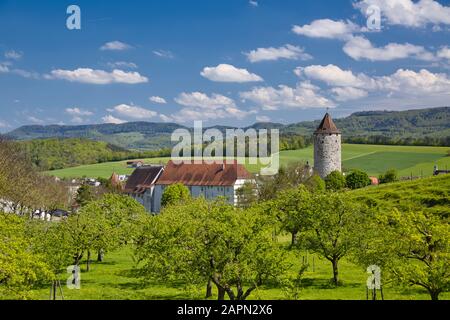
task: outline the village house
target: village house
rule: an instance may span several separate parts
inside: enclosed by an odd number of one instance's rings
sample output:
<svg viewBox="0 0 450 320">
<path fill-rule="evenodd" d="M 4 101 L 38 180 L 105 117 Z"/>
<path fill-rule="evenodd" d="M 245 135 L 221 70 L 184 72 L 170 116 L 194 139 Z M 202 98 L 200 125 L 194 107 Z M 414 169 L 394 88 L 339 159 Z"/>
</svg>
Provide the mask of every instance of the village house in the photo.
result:
<svg viewBox="0 0 450 320">
<path fill-rule="evenodd" d="M 129 177 L 125 186 L 123 190 L 124 193 L 132 197 L 146 208 L 146 210 L 150 212 L 154 212 L 155 205 L 153 196 L 155 187 L 155 183 L 160 176 L 164 170 L 163 166 L 146 165 L 135 169 L 131 176 Z"/>
<path fill-rule="evenodd" d="M 147 210 L 155 213 L 159 213 L 161 209 L 161 200 L 164 190 L 170 185 L 180 183 L 186 186 L 189 190 L 192 197 L 198 197 L 202 196 L 208 200 L 213 200 L 219 197 L 224 197 L 231 204 L 236 205 L 238 200 L 237 191 L 247 182 L 255 183 L 252 175 L 245 169 L 244 165 L 238 164 L 236 160 L 233 164 L 206 164 L 208 163 L 194 164 L 186 163 L 176 164 L 170 160 L 166 167 L 163 169 L 161 174 L 154 183 L 154 190 L 152 193 L 153 198 L 151 210 L 148 210 L 150 205 L 146 205 Z M 130 182 L 133 178 L 134 173 L 130 178 L 129 182 L 130 187 L 136 184 Z"/>
<path fill-rule="evenodd" d="M 127 161 L 127 167 L 130 168 L 138 168 L 144 165 L 144 162 L 140 160 L 135 160 L 131 161 Z"/>
</svg>

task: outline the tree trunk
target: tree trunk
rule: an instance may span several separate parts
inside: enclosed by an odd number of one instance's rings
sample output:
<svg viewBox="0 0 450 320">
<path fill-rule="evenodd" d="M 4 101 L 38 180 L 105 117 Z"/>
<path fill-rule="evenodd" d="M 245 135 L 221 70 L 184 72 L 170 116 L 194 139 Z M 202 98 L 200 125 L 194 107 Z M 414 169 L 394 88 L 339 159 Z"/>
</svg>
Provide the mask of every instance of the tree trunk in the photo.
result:
<svg viewBox="0 0 450 320">
<path fill-rule="evenodd" d="M 293 246 L 297 244 L 297 239 L 298 233 L 299 232 L 295 231 L 293 233 L 292 231 L 291 246 Z"/>
<path fill-rule="evenodd" d="M 333 271 L 333 282 L 335 286 L 337 286 L 339 285 L 339 281 L 338 266 L 338 261 L 339 260 L 335 259 L 332 261 Z"/>
<path fill-rule="evenodd" d="M 429 293 L 432 301 L 438 301 L 439 299 L 440 292 L 438 291 L 429 290 Z"/>
<path fill-rule="evenodd" d="M 209 279 L 207 285 L 206 289 L 206 293 L 205 298 L 207 299 L 211 297 L 212 297 L 212 283 L 211 279 Z"/>
<path fill-rule="evenodd" d="M 86 267 L 86 271 L 89 272 L 90 270 L 90 263 L 91 253 L 89 249 L 88 251 L 87 258 Z"/>
<path fill-rule="evenodd" d="M 103 262 L 103 258 L 104 256 L 103 251 L 101 248 L 98 252 L 97 258 L 97 262 Z"/>
<path fill-rule="evenodd" d="M 225 296 L 226 292 L 224 288 L 217 286 L 218 292 L 218 300 L 220 301 L 225 300 Z"/>
</svg>

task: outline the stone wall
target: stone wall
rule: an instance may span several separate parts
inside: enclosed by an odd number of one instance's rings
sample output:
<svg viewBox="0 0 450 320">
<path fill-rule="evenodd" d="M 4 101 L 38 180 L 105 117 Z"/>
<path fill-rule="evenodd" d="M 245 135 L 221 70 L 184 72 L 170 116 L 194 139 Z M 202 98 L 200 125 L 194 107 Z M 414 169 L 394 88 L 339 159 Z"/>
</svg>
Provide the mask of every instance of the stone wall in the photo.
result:
<svg viewBox="0 0 450 320">
<path fill-rule="evenodd" d="M 316 134 L 314 137 L 314 170 L 323 178 L 324 178 L 334 171 L 342 171 L 341 160 L 341 134 Z"/>
</svg>

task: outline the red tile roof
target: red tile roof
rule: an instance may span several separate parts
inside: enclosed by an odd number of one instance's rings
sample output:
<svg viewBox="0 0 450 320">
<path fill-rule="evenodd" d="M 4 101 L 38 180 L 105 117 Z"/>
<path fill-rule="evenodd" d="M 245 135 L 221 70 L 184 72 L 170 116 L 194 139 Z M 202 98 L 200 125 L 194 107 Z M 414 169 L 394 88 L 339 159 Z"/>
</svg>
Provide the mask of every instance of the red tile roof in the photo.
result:
<svg viewBox="0 0 450 320">
<path fill-rule="evenodd" d="M 140 194 L 143 193 L 154 185 L 156 180 L 160 175 L 163 170 L 163 166 L 143 166 L 134 170 L 134 171 L 127 181 L 126 185 L 124 189 L 124 192 L 129 194 L 134 193 Z"/>
<path fill-rule="evenodd" d="M 341 132 L 336 126 L 328 112 L 326 114 L 321 122 L 319 126 L 315 132 L 315 134 L 325 133 L 326 134 L 340 134 Z"/>
<path fill-rule="evenodd" d="M 169 161 L 163 173 L 155 184 L 160 185 L 169 185 L 177 183 L 181 183 L 187 186 L 233 186 L 238 179 L 252 179 L 252 175 L 247 171 L 244 165 L 238 164 L 236 160 L 233 164 L 208 164 L 203 162 L 202 164 L 188 163 L 175 164 L 173 161 Z"/>
</svg>

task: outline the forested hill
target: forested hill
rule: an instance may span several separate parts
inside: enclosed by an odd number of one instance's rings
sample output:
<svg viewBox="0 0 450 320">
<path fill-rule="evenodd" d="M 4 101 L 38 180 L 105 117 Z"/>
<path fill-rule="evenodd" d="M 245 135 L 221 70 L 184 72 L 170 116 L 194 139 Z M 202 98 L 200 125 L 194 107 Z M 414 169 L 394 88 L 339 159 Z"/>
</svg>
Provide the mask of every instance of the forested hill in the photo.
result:
<svg viewBox="0 0 450 320">
<path fill-rule="evenodd" d="M 110 144 L 102 141 L 96 141 L 80 138 L 75 138 L 61 139 L 53 138 L 51 139 L 38 139 L 27 141 L 21 141 L 17 143 L 23 151 L 25 155 L 34 166 L 41 170 L 45 171 L 89 164 L 130 159 L 166 156 L 170 154 L 170 150 L 138 152 L 133 152 Z"/>
<path fill-rule="evenodd" d="M 356 143 L 393 144 L 441 145 L 450 146 L 450 107 L 443 107 L 437 108 L 413 110 L 397 112 L 389 111 L 372 111 L 355 113 L 348 117 L 340 119 L 335 119 L 336 125 L 342 130 L 345 141 Z M 318 125 L 320 121 L 314 121 L 310 122 L 303 122 L 286 126 L 283 130 L 289 132 L 293 132 L 303 134 L 310 134 Z"/>
<path fill-rule="evenodd" d="M 344 141 L 356 143 L 391 144 L 420 145 L 437 145 L 450 146 L 450 107 L 436 108 L 396 112 L 388 111 L 372 111 L 355 113 L 348 117 L 334 120 L 343 133 Z M 127 149 L 144 150 L 155 150 L 170 147 L 170 136 L 173 131 L 180 128 L 187 128 L 177 124 L 171 123 L 132 122 L 123 124 L 106 124 L 75 126 L 60 126 L 56 125 L 48 126 L 23 126 L 7 134 L 10 138 L 18 140 L 26 140 L 48 138 L 84 138 L 107 142 Z M 293 134 L 311 136 L 320 120 L 287 125 L 272 123 L 257 123 L 249 127 L 257 129 L 266 128 L 279 128 L 282 134 Z M 216 126 L 221 130 L 227 127 Z"/>
</svg>

